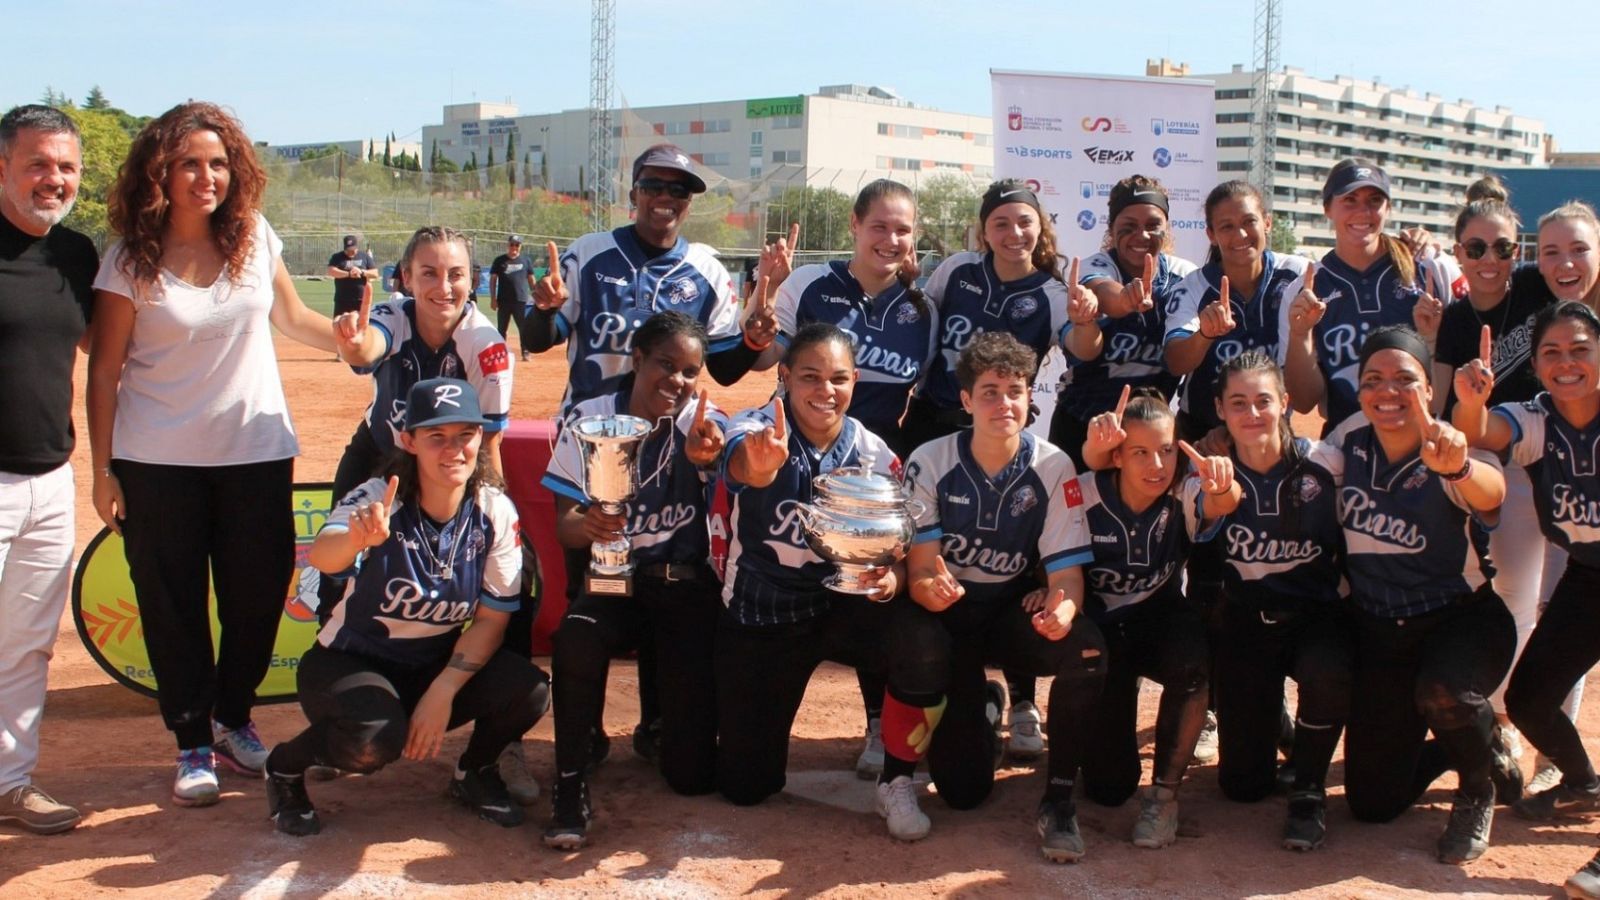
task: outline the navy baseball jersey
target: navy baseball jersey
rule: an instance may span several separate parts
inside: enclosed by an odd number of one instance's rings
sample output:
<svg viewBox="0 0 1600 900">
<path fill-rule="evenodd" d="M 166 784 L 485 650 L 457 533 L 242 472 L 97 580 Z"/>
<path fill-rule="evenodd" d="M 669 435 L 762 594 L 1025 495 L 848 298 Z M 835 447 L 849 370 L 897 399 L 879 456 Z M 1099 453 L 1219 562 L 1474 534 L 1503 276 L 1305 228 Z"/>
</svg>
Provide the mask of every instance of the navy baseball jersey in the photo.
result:
<svg viewBox="0 0 1600 900">
<path fill-rule="evenodd" d="M 1068 495 L 1069 502 L 1077 498 L 1082 503 L 1090 532 L 1094 560 L 1086 568 L 1087 601 L 1085 611 L 1099 618 L 1114 617 L 1119 610 L 1132 607 L 1161 591 L 1181 572 L 1194 542 L 1210 540 L 1216 526 L 1204 527 L 1204 498 L 1198 478 L 1190 477 L 1140 513 L 1129 508 L 1120 497 L 1117 470 L 1104 470 L 1082 474 L 1077 478 L 1078 496 Z"/>
<path fill-rule="evenodd" d="M 1039 271 L 1016 281 L 1002 282 L 993 267 L 993 253 L 960 252 L 941 262 L 928 281 L 924 292 L 939 314 L 938 351 L 931 360 L 919 395 L 941 409 L 960 409 L 960 387 L 956 374 L 957 358 L 974 337 L 985 332 L 1006 332 L 1034 351 L 1037 360 L 1043 360 L 1065 325 L 1066 294 L 1064 284 L 1047 271 Z"/>
<path fill-rule="evenodd" d="M 681 312 L 701 322 L 710 336 L 709 354 L 734 348 L 742 338 L 731 278 L 710 247 L 679 238 L 674 248 L 651 257 L 641 248 L 632 225 L 607 232 L 591 233 L 575 240 L 560 257 L 561 276 L 569 295 L 554 320 L 560 338 L 567 342 L 570 377 L 561 407 L 563 414 L 573 404 L 615 391 L 622 376 L 632 371 L 631 336 L 653 313 L 669 311 Z"/>
<path fill-rule="evenodd" d="M 909 293 L 897 280 L 876 297 L 869 297 L 849 271 L 845 260 L 799 267 L 781 284 L 774 305 L 779 331 L 777 339 L 785 348 L 801 326 L 814 322 L 833 323 L 852 336 L 859 376 L 851 404 L 851 415 L 875 428 L 898 427 L 911 395 L 930 366 L 936 347 L 938 312 L 921 309 Z"/>
<path fill-rule="evenodd" d="M 810 445 L 788 413 L 789 458 L 772 483 L 762 489 L 744 485 L 729 474 L 726 463 L 744 440 L 774 424 L 773 404 L 739 413 L 728 427 L 722 479 L 731 497 L 730 531 L 723 597 L 737 621 L 750 626 L 799 622 L 825 612 L 830 601 L 820 583 L 835 570 L 814 553 L 806 543 L 797 504 L 813 501 L 813 478 L 843 467 L 870 466 L 873 471 L 899 479 L 901 463 L 882 439 L 848 416 L 841 432 L 826 452 Z"/>
<path fill-rule="evenodd" d="M 686 449 L 699 401 L 694 399 L 665 427 L 658 427 L 638 451 L 638 493 L 626 506 L 627 534 L 633 545 L 632 559 L 637 563 L 703 563 L 709 558 L 709 534 L 707 527 L 710 489 L 716 471 L 700 469 L 686 457 Z M 541 484 L 553 492 L 576 502 L 581 507 L 588 506 L 581 443 L 570 427 L 563 427 Z M 569 409 L 566 424 L 591 415 L 627 414 L 634 379 L 629 375 L 617 393 L 584 401 Z M 725 427 L 726 419 L 713 405 L 708 405 L 707 418 Z"/>
<path fill-rule="evenodd" d="M 1329 472 L 1339 484 L 1339 515 L 1345 538 L 1346 570 L 1357 606 L 1376 615 L 1395 619 L 1441 609 L 1473 592 L 1495 576 L 1489 557 L 1487 523 L 1472 513 L 1456 487 L 1425 466 L 1416 451 L 1399 460 L 1388 461 L 1371 424 L 1358 412 L 1329 434 L 1327 439 L 1314 445 L 1310 458 Z M 1473 464 L 1501 468 L 1487 451 L 1470 451 Z"/>
<path fill-rule="evenodd" d="M 1264 269 L 1253 296 L 1243 299 L 1230 287 L 1235 330 L 1211 343 L 1200 365 L 1186 379 L 1181 392 L 1181 408 L 1210 428 L 1221 424 L 1214 407 L 1217 374 L 1223 364 L 1248 350 L 1260 350 L 1282 364 L 1286 355 L 1289 307 L 1303 285 L 1308 262 L 1300 256 L 1263 253 Z M 1200 310 L 1218 301 L 1222 266 L 1218 262 L 1207 264 L 1186 277 L 1175 291 L 1168 308 L 1166 342 L 1189 337 L 1199 331 Z"/>
<path fill-rule="evenodd" d="M 508 614 L 518 609 L 522 560 L 517 513 L 509 496 L 487 487 L 463 501 L 453 519 L 434 524 L 415 505 L 397 500 L 390 517 L 390 537 L 381 545 L 364 550 L 350 571 L 326 574 L 350 576 L 345 592 L 318 633 L 317 642 L 329 648 L 387 660 L 416 669 L 447 659 L 463 626 L 471 619 L 479 604 Z M 375 478 L 362 484 L 335 505 L 321 532 L 349 531 L 349 517 L 356 508 L 383 499 L 387 481 Z"/>
<path fill-rule="evenodd" d="M 1149 311 L 1120 317 L 1100 316 L 1097 324 L 1102 334 L 1102 351 L 1098 359 L 1083 361 L 1066 352 L 1066 336 L 1074 326 L 1066 324 L 1060 337 L 1068 368 L 1056 403 L 1075 418 L 1085 421 L 1100 413 L 1114 409 L 1125 384 L 1137 389 L 1151 387 L 1170 400 L 1177 390 L 1180 379 L 1168 371 L 1165 361 L 1166 312 L 1180 283 L 1197 268 L 1188 260 L 1160 253 L 1152 286 L 1153 306 Z M 1080 265 L 1080 283 L 1088 287 L 1098 281 L 1112 279 L 1123 285 L 1136 279 L 1123 273 L 1112 249 L 1084 258 Z"/>
<path fill-rule="evenodd" d="M 1496 406 L 1492 412 L 1508 420 L 1515 435 L 1509 450 L 1510 460 L 1526 469 L 1535 488 L 1534 501 L 1541 528 L 1547 539 L 1586 566 L 1600 566 L 1600 473 L 1596 473 L 1600 452 L 1600 421 L 1591 422 L 1583 429 L 1574 428 L 1556 409 L 1549 393 L 1542 393 L 1530 401 Z"/>
<path fill-rule="evenodd" d="M 408 391 L 418 381 L 439 377 L 464 379 L 476 389 L 482 414 L 490 421 L 483 429 L 489 433 L 503 431 L 507 424 L 513 385 L 513 359 L 494 324 L 469 301 L 453 334 L 437 351 L 429 347 L 415 331 L 415 300 L 408 298 L 383 302 L 372 308 L 370 322 L 386 343 L 377 363 L 354 371 L 373 375 L 374 397 L 364 416 L 376 447 L 383 455 L 398 446 L 404 420 Z"/>
<path fill-rule="evenodd" d="M 968 429 L 928 442 L 916 450 L 905 467 L 905 482 L 922 507 L 917 510 L 915 543 L 935 541 L 950 573 L 966 587 L 963 603 L 985 603 L 1017 599 L 1040 584 L 1035 571 L 1041 564 L 1047 574 L 1091 562 L 1092 555 L 1081 495 L 1076 489 L 1076 472 L 1070 457 L 1055 446 L 1024 431 L 1014 459 L 991 478 L 971 455 L 972 430 Z"/>
<path fill-rule="evenodd" d="M 1414 326 L 1413 311 L 1427 284 L 1434 282 L 1436 267 L 1424 260 L 1417 260 L 1417 282 L 1405 284 L 1390 255 L 1383 256 L 1362 272 L 1341 261 L 1334 251 L 1330 251 L 1318 262 L 1315 286 L 1316 295 L 1326 304 L 1326 310 L 1313 331 L 1317 361 L 1326 385 L 1324 401 L 1325 434 L 1360 410 L 1357 387 L 1360 348 L 1371 331 L 1387 325 Z"/>
<path fill-rule="evenodd" d="M 1277 597 L 1308 601 L 1335 601 L 1348 593 L 1342 570 L 1343 534 L 1337 510 L 1337 487 L 1331 474 L 1307 457 L 1312 448 L 1310 440 L 1295 438 L 1301 461 L 1282 460 L 1268 471 L 1260 474 L 1243 464 L 1234 452 L 1234 475 L 1244 494 L 1236 511 L 1221 518 L 1215 543 L 1225 562 L 1224 581 L 1232 594 L 1270 604 Z"/>
</svg>

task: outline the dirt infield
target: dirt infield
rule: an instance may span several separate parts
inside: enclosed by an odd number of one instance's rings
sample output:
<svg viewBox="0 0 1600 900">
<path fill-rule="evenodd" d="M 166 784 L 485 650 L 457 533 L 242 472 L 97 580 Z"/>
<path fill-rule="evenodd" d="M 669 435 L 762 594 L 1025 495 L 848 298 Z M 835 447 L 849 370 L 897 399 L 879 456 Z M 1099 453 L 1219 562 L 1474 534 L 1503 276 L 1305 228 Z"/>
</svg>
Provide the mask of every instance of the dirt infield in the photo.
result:
<svg viewBox="0 0 1600 900">
<path fill-rule="evenodd" d="M 1546 897 L 1595 850 L 1594 824 L 1535 828 L 1501 810 L 1487 856 L 1460 869 L 1433 860 L 1434 841 L 1445 822 L 1451 777 L 1441 780 L 1424 805 L 1384 827 L 1354 823 L 1340 798 L 1341 766 L 1335 761 L 1327 847 L 1301 856 L 1278 849 L 1282 798 L 1244 807 L 1221 798 L 1212 767 L 1196 767 L 1182 797 L 1183 839 L 1167 851 L 1139 851 L 1126 840 L 1138 804 L 1108 810 L 1084 803 L 1079 812 L 1090 855 L 1077 866 L 1051 866 L 1038 855 L 1032 819 L 1044 769 L 1007 766 L 991 799 L 975 812 L 953 812 L 932 796 L 922 801 L 935 826 L 931 837 L 913 846 L 894 843 L 870 808 L 871 786 L 850 774 L 863 724 L 853 674 L 828 666 L 814 680 L 795 729 L 788 793 L 756 808 L 736 808 L 715 797 L 679 798 L 627 749 L 627 736 L 637 715 L 632 664 L 615 665 L 606 722 L 614 751 L 593 782 L 597 813 L 592 847 L 572 855 L 548 851 L 537 842 L 549 805 L 542 799 L 521 829 L 500 829 L 453 807 L 443 791 L 464 734 L 450 735 L 440 760 L 399 763 L 378 774 L 310 785 L 325 822 L 324 834 L 307 840 L 281 836 L 271 829 L 260 784 L 224 775 L 224 802 L 207 810 L 176 809 L 168 799 L 174 749 L 151 701 L 111 682 L 82 649 L 69 616 L 63 617 L 43 727 L 38 783 L 87 814 L 77 830 L 49 839 L 0 830 L 0 897 L 79 897 L 126 892 L 156 896 L 490 896 L 565 895 L 683 897 L 751 893 L 767 896 L 990 896 L 1389 897 L 1447 895 Z M 314 350 L 279 340 L 279 358 L 302 446 L 297 481 L 327 480 L 368 396 L 369 384 Z M 518 368 L 515 416 L 549 416 L 565 381 L 565 358 L 553 354 Z M 79 547 L 100 528 L 89 500 L 88 449 L 79 401 Z M 262 706 L 256 718 L 268 742 L 287 737 L 305 724 L 297 706 Z M 528 736 L 529 760 L 546 786 L 552 774 L 552 726 L 547 718 Z M 761 401 L 770 390 L 770 376 L 713 392 L 717 401 L 736 409 Z M 1590 702 L 1583 720 L 1585 734 L 1594 734 L 1600 704 Z M 1155 703 L 1147 693 L 1141 719 L 1148 742 Z"/>
</svg>

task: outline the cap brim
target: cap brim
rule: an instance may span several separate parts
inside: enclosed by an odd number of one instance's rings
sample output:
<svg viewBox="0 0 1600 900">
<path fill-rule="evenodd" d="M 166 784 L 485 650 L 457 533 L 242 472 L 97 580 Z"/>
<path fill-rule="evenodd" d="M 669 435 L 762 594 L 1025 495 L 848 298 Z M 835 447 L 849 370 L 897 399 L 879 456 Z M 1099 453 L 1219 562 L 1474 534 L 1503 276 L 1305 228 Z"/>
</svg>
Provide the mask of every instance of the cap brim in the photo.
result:
<svg viewBox="0 0 1600 900">
<path fill-rule="evenodd" d="M 452 424 L 469 424 L 481 426 L 485 426 L 489 423 L 487 419 L 480 417 L 475 417 L 462 414 L 438 416 L 415 424 L 407 423 L 404 430 L 409 431 L 414 431 L 422 428 Z"/>
<path fill-rule="evenodd" d="M 1329 195 L 1334 198 L 1343 196 L 1353 192 L 1363 187 L 1370 187 L 1380 192 L 1386 197 L 1390 197 L 1390 188 L 1380 182 L 1370 179 L 1360 179 L 1345 186 L 1336 192 Z"/>
</svg>

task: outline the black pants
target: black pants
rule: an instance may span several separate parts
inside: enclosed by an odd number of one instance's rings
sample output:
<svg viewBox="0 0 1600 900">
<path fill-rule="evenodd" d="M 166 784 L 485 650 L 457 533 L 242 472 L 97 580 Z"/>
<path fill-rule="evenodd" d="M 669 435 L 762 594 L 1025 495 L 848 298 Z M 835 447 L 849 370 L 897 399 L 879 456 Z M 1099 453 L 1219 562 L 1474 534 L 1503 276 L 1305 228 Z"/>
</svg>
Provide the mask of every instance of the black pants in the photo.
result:
<svg viewBox="0 0 1600 900">
<path fill-rule="evenodd" d="M 661 717 L 661 707 L 658 697 L 656 665 L 656 644 L 652 641 L 641 641 L 637 646 L 637 672 L 640 708 L 640 726 L 648 726 Z M 569 610 L 585 595 L 584 584 L 590 561 L 590 551 L 587 546 L 579 549 L 564 548 L 563 561 L 566 573 L 566 586 L 565 593 Z M 598 716 L 591 724 L 598 729 L 603 725 Z"/>
<path fill-rule="evenodd" d="M 291 506 L 293 459 L 250 464 L 212 467 L 156 465 L 117 460 L 111 465 L 121 484 L 127 505 L 123 528 L 125 550 L 164 722 L 183 750 L 212 744 L 211 720 L 233 729 L 249 722 L 257 688 L 268 670 L 294 564 L 295 534 Z M 214 649 L 210 625 L 208 576 L 215 588 L 221 644 Z"/>
<path fill-rule="evenodd" d="M 696 579 L 672 582 L 636 574 L 633 597 L 583 595 L 569 608 L 556 634 L 553 659 L 557 769 L 562 774 L 581 772 L 590 759 L 590 730 L 602 717 L 610 658 L 618 652 L 653 645 L 662 722 L 660 762 L 662 772 L 672 790 L 687 795 L 710 793 L 715 788 L 716 734 L 715 684 L 712 648 L 721 607 L 718 584 L 708 570 Z"/>
<path fill-rule="evenodd" d="M 495 310 L 497 330 L 502 338 L 508 340 L 508 326 L 514 322 L 517 328 L 519 348 L 522 353 L 530 352 L 527 341 L 524 336 L 525 320 L 522 309 L 523 305 L 518 302 L 507 303 L 499 302 Z"/>
<path fill-rule="evenodd" d="M 1224 794 L 1235 801 L 1255 802 L 1269 795 L 1275 787 L 1285 677 L 1293 677 L 1299 688 L 1298 724 L 1293 754 L 1298 789 L 1322 788 L 1327 770 L 1349 714 L 1354 638 L 1348 610 L 1342 605 L 1295 602 L 1292 598 L 1242 597 L 1227 597 L 1220 612 L 1218 639 L 1213 641 L 1214 690 L 1219 729 L 1219 784 Z"/>
<path fill-rule="evenodd" d="M 1532 744 L 1559 766 L 1565 783 L 1579 788 L 1595 784 L 1596 774 L 1574 723 L 1560 709 L 1572 684 L 1582 678 L 1600 659 L 1600 570 L 1571 559 L 1513 672 L 1505 700 L 1510 719 Z"/>
<path fill-rule="evenodd" d="M 894 605 L 910 601 L 903 599 L 878 604 L 860 596 L 831 594 L 832 605 L 827 613 L 798 623 L 756 627 L 740 625 L 726 612 L 720 616 L 714 655 L 719 743 L 716 768 L 717 789 L 730 801 L 743 806 L 758 803 L 784 788 L 790 732 L 812 673 L 824 661 L 835 661 L 868 672 L 882 683 L 884 672 L 882 642 Z"/>
<path fill-rule="evenodd" d="M 1360 611 L 1355 612 L 1355 665 L 1350 716 L 1346 736 L 1346 795 L 1353 814 L 1363 821 L 1391 821 L 1416 801 L 1436 773 L 1423 764 L 1425 737 L 1431 728 L 1450 767 L 1457 770 L 1463 794 L 1483 798 L 1493 790 L 1489 777 L 1494 716 L 1487 698 L 1504 677 L 1510 665 L 1516 641 L 1514 619 L 1488 584 L 1445 608 L 1414 617 L 1391 619 Z"/>
<path fill-rule="evenodd" d="M 1154 767 L 1154 779 L 1174 788 L 1182 781 L 1204 723 L 1209 663 L 1206 635 L 1200 612 L 1176 593 L 1158 595 L 1108 616 L 1096 616 L 1109 656 L 1105 686 L 1093 717 L 1083 768 L 1085 796 L 1101 805 L 1118 806 L 1132 796 L 1139 784 L 1141 773 L 1137 727 L 1138 678 L 1142 676 L 1163 686 L 1157 715 Z"/>
<path fill-rule="evenodd" d="M 974 808 L 990 794 L 994 781 L 995 736 L 985 718 L 985 664 L 1002 665 L 1027 677 L 1055 676 L 1050 695 L 1050 776 L 1053 781 L 1073 782 L 1082 764 L 1087 727 L 1103 687 L 1106 673 L 1106 647 L 1097 625 L 1086 617 L 1079 617 L 1066 637 L 1055 642 L 1037 633 L 1019 598 L 981 605 L 962 601 L 938 614 L 910 601 L 897 605 L 885 642 L 890 690 L 898 697 L 919 699 L 922 706 L 933 706 L 943 696 L 947 704 L 926 756 L 939 797 L 956 810 Z"/>
<path fill-rule="evenodd" d="M 271 772 L 294 776 L 312 765 L 331 766 L 349 772 L 372 774 L 400 757 L 408 738 L 410 714 L 447 661 L 418 668 L 402 667 L 390 661 L 329 649 L 315 643 L 302 658 L 297 674 L 298 698 L 310 725 L 296 737 L 275 747 L 267 763 Z M 448 729 L 474 722 L 474 729 L 458 766 L 469 771 L 493 764 L 507 745 L 521 738 L 542 716 L 549 706 L 549 678 L 526 660 L 499 649 L 459 690 L 453 701 Z"/>
</svg>

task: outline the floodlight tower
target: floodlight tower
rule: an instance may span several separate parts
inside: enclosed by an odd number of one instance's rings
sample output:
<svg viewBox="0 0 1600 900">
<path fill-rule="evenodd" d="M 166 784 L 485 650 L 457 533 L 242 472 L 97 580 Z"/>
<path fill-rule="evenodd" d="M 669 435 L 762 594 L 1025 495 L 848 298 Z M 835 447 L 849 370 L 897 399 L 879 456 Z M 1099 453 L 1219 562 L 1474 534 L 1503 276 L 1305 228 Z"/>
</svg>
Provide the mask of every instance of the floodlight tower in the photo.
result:
<svg viewBox="0 0 1600 900">
<path fill-rule="evenodd" d="M 1271 201 L 1276 137 L 1277 99 L 1276 87 L 1282 31 L 1282 0 L 1256 0 L 1254 30 L 1254 80 L 1252 98 L 1252 126 L 1251 179 Z"/>
<path fill-rule="evenodd" d="M 591 225 L 597 232 L 610 228 L 609 216 L 616 199 L 616 173 L 613 161 L 614 147 L 610 117 L 614 71 L 614 56 L 616 0 L 592 0 L 589 170 L 593 193 L 591 212 Z"/>
</svg>

